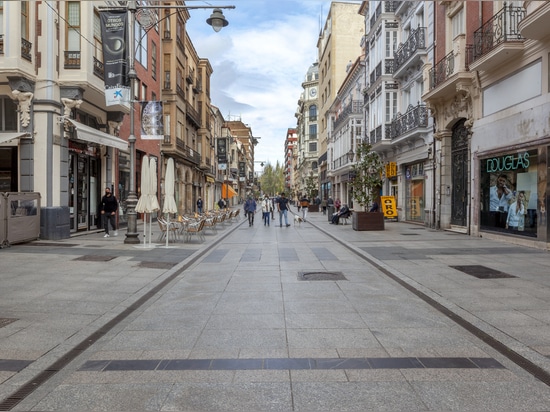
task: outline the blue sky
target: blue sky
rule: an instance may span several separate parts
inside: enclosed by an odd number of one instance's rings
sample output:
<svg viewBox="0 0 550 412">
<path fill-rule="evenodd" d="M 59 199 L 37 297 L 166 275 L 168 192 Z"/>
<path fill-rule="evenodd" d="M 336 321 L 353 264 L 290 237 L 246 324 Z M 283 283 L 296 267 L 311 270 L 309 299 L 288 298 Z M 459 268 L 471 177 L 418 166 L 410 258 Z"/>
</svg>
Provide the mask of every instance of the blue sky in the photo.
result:
<svg viewBox="0 0 550 412">
<path fill-rule="evenodd" d="M 187 24 L 187 30 L 200 57 L 209 59 L 214 71 L 211 81 L 211 93 L 212 103 L 219 108 L 225 118 L 239 119 L 251 127 L 254 135 L 261 138 L 255 150 L 255 160 L 266 161 L 274 165 L 278 161 L 282 164 L 284 157 L 284 141 L 287 129 L 296 127 L 295 113 L 307 70 L 317 59 L 317 39 L 330 7 L 330 0 L 212 0 L 208 2 L 187 0 L 188 5 L 210 5 L 214 6 L 235 5 L 236 9 L 222 9 L 223 13 L 230 24 L 216 34 L 205 22 L 213 10 L 190 10 L 191 17 Z M 256 172 L 261 168 L 257 165 Z"/>
</svg>

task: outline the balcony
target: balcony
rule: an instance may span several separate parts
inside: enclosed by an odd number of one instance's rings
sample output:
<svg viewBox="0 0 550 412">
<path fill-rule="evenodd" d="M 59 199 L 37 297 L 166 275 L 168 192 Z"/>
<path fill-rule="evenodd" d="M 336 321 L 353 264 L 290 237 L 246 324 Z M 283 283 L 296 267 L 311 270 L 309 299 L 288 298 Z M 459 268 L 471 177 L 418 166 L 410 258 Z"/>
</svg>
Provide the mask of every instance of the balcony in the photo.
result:
<svg viewBox="0 0 550 412">
<path fill-rule="evenodd" d="M 93 59 L 93 73 L 98 77 L 103 80 L 104 78 L 104 66 L 103 62 L 99 61 L 95 56 Z"/>
<path fill-rule="evenodd" d="M 550 2 L 539 2 L 533 1 L 528 3 L 527 8 L 527 16 L 519 22 L 518 27 L 522 36 L 529 39 L 540 40 L 550 35 L 550 24 L 548 23 L 550 20 Z"/>
<path fill-rule="evenodd" d="M 355 100 L 344 107 L 344 109 L 340 112 L 338 116 L 334 122 L 334 129 L 337 129 L 344 121 L 348 119 L 351 114 L 363 114 L 363 102 Z"/>
<path fill-rule="evenodd" d="M 416 30 L 412 31 L 405 43 L 400 44 L 394 56 L 394 64 L 393 71 L 394 77 L 400 77 L 405 73 L 407 69 L 413 66 L 421 61 L 422 57 L 426 56 L 426 28 L 422 27 L 418 27 Z"/>
<path fill-rule="evenodd" d="M 525 17 L 525 8 L 505 5 L 501 10 L 482 26 L 474 32 L 473 61 L 470 65 L 471 70 L 487 70 L 498 67 L 504 63 L 512 60 L 523 52 L 523 44 L 525 39 L 520 33 L 518 27 L 519 22 Z"/>
<path fill-rule="evenodd" d="M 199 153 L 190 147 L 186 145 L 182 139 L 176 137 L 176 151 L 174 152 L 172 146 L 172 150 L 164 148 L 162 149 L 166 153 L 175 154 L 180 157 L 187 160 L 192 163 L 196 165 L 200 165 L 201 157 Z M 170 139 L 165 137 L 164 144 L 170 144 Z"/>
<path fill-rule="evenodd" d="M 21 57 L 27 60 L 32 62 L 32 53 L 31 55 L 32 47 L 32 43 L 27 40 L 23 38 L 21 38 Z"/>
<path fill-rule="evenodd" d="M 469 60 L 468 48 L 465 43 L 465 36 L 461 35 L 455 40 L 453 51 L 450 52 L 432 67 L 429 71 L 429 84 L 428 91 L 422 96 L 422 100 L 426 101 L 450 96 L 456 94 L 457 87 L 461 88 L 465 85 L 470 85 L 472 82 L 472 78 L 468 68 Z"/>
<path fill-rule="evenodd" d="M 416 107 L 409 105 L 406 112 L 403 114 L 398 113 L 394 121 L 392 121 L 391 126 L 389 130 L 390 138 L 393 142 L 421 128 L 426 128 L 428 125 L 428 111 L 427 106 L 419 103 Z"/>
<path fill-rule="evenodd" d="M 81 65 L 81 52 L 79 51 L 65 51 L 64 54 L 64 68 L 67 69 L 80 69 Z"/>
<path fill-rule="evenodd" d="M 0 35 L 0 54 L 3 55 L 4 53 L 4 37 L 1 33 Z"/>
<path fill-rule="evenodd" d="M 200 128 L 201 126 L 201 121 L 199 112 L 193 108 L 193 106 L 188 102 L 186 102 L 186 117 L 193 123 L 196 128 Z"/>
</svg>

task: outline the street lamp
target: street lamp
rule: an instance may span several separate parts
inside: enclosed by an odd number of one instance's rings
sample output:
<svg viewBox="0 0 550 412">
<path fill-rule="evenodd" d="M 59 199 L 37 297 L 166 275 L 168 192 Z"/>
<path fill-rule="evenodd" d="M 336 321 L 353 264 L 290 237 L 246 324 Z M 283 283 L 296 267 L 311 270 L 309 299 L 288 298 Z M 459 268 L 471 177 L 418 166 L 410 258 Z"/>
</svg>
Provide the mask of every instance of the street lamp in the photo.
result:
<svg viewBox="0 0 550 412">
<path fill-rule="evenodd" d="M 350 163 L 353 161 L 355 154 L 351 148 L 347 153 L 347 156 Z"/>
<path fill-rule="evenodd" d="M 134 47 L 135 31 L 136 11 L 146 9 L 214 9 L 212 15 L 205 21 L 213 27 L 214 31 L 218 32 L 224 27 L 228 25 L 228 23 L 220 9 L 234 9 L 236 6 L 206 6 L 162 5 L 137 5 L 137 1 L 128 1 L 127 10 L 130 14 L 129 17 L 129 51 L 128 55 L 129 65 L 129 69 L 128 76 L 130 80 L 130 134 L 128 139 L 130 154 L 130 172 L 129 193 L 127 201 L 127 230 L 126 237 L 124 241 L 125 244 L 139 244 L 140 242 L 137 231 L 137 214 L 135 208 L 138 202 L 135 178 L 136 166 L 135 162 L 136 158 L 135 143 L 136 142 L 134 121 L 135 117 L 133 108 L 135 97 L 135 82 L 137 78 L 137 74 L 135 70 L 135 51 Z M 139 18 L 138 23 L 148 29 L 155 26 L 157 22 L 151 23 L 151 20 L 143 19 Z M 170 14 L 162 19 L 170 17 Z"/>
</svg>

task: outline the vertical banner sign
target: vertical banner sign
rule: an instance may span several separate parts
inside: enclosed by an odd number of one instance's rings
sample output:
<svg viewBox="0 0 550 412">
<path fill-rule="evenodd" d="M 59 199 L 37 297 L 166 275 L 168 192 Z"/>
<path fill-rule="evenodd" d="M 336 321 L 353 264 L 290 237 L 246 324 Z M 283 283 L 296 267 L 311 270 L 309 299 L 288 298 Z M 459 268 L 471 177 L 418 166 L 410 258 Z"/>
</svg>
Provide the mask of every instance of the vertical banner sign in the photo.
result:
<svg viewBox="0 0 550 412">
<path fill-rule="evenodd" d="M 245 177 L 245 162 L 240 162 L 238 163 L 239 171 L 239 177 Z"/>
<path fill-rule="evenodd" d="M 381 196 L 381 207 L 384 214 L 384 217 L 389 218 L 397 219 L 398 217 L 397 209 L 396 208 L 395 197 L 391 196 Z"/>
<path fill-rule="evenodd" d="M 103 47 L 104 78 L 106 106 L 128 103 L 130 94 L 129 79 L 127 74 L 128 68 L 128 58 L 127 35 L 128 17 L 126 11 L 103 11 L 100 13 L 101 21 L 101 31 Z"/>
<path fill-rule="evenodd" d="M 163 103 L 160 101 L 147 101 L 145 102 L 141 102 L 141 138 L 145 140 L 164 140 L 163 110 Z"/>
<path fill-rule="evenodd" d="M 227 143 L 228 139 L 224 138 L 218 138 L 217 141 L 217 151 L 218 163 L 223 163 L 223 164 L 227 163 Z"/>
</svg>

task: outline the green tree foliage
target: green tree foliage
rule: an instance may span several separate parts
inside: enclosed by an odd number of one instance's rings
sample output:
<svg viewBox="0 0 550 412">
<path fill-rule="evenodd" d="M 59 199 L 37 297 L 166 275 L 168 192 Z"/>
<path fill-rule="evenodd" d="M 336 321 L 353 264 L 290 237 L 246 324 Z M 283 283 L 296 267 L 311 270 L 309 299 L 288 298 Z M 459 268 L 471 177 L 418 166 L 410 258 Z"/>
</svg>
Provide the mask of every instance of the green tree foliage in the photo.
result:
<svg viewBox="0 0 550 412">
<path fill-rule="evenodd" d="M 367 143 L 359 143 L 356 149 L 357 162 L 353 166 L 353 170 L 354 178 L 350 183 L 352 190 L 352 196 L 359 204 L 363 206 L 364 212 L 378 198 L 380 189 L 382 185 L 383 162 L 377 153 L 372 150 L 372 146 Z"/>
<path fill-rule="evenodd" d="M 270 163 L 266 164 L 263 170 L 263 173 L 260 178 L 261 186 L 263 192 L 271 196 L 283 192 L 285 187 L 284 184 L 284 167 L 277 162 L 274 168 Z"/>
<path fill-rule="evenodd" d="M 313 199 L 317 196 L 318 192 L 318 179 L 314 176 L 312 171 L 309 175 L 306 179 L 305 183 L 306 187 L 305 186 L 306 193 L 311 202 L 313 202 Z"/>
</svg>

